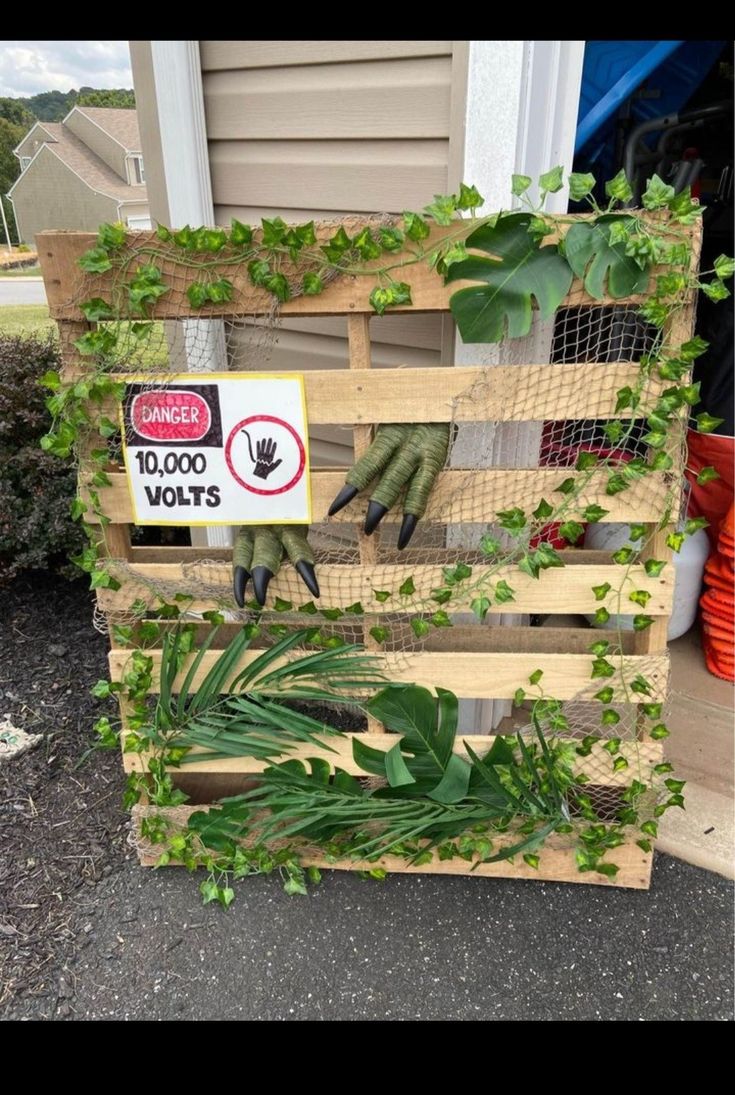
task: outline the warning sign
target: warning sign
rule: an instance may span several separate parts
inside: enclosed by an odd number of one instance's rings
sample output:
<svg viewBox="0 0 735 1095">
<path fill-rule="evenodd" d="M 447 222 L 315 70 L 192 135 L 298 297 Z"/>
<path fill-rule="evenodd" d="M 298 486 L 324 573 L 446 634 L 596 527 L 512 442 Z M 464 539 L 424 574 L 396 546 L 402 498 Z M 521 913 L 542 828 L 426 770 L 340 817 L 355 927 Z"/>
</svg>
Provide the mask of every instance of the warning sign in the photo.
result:
<svg viewBox="0 0 735 1095">
<path fill-rule="evenodd" d="M 310 523 L 308 436 L 303 379 L 299 374 L 208 375 L 206 382 L 196 383 L 190 374 L 182 374 L 157 387 L 135 381 L 127 383 L 123 406 L 124 459 L 137 524 L 188 525 Z"/>
</svg>

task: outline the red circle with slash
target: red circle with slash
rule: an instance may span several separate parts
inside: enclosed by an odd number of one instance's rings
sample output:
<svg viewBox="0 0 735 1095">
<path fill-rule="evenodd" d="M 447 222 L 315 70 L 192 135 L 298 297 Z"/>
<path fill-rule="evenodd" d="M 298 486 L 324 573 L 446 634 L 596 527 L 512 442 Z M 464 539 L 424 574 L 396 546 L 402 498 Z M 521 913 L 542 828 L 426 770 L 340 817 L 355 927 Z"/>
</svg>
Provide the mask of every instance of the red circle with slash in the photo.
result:
<svg viewBox="0 0 735 1095">
<path fill-rule="evenodd" d="M 233 428 L 228 437 L 225 448 L 225 457 L 228 468 L 234 479 L 245 489 L 258 495 L 271 496 L 282 494 L 293 488 L 299 481 L 303 475 L 306 463 L 306 454 L 302 440 L 291 424 L 277 417 L 269 415 L 254 415 L 240 421 Z M 235 469 L 231 452 L 234 439 L 243 427 L 262 422 L 275 424 L 285 429 L 292 437 L 298 449 L 299 464 L 296 472 L 290 481 L 278 488 L 268 489 L 253 486 L 242 479 Z"/>
</svg>

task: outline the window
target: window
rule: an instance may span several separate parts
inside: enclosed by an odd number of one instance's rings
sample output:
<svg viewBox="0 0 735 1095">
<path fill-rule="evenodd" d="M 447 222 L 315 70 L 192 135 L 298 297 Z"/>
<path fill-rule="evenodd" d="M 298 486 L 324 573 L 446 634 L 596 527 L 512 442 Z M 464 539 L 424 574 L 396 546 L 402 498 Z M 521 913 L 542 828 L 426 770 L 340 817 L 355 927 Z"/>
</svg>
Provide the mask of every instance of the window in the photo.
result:
<svg viewBox="0 0 735 1095">
<path fill-rule="evenodd" d="M 127 226 L 132 230 L 149 230 L 153 227 L 149 215 L 141 215 L 139 216 L 127 216 Z"/>
<path fill-rule="evenodd" d="M 131 185 L 143 185 L 145 181 L 144 169 L 142 156 L 131 156 L 130 179 Z"/>
<path fill-rule="evenodd" d="M 32 157 L 25 156 L 21 156 L 20 159 L 21 171 L 25 171 L 30 164 Z"/>
</svg>

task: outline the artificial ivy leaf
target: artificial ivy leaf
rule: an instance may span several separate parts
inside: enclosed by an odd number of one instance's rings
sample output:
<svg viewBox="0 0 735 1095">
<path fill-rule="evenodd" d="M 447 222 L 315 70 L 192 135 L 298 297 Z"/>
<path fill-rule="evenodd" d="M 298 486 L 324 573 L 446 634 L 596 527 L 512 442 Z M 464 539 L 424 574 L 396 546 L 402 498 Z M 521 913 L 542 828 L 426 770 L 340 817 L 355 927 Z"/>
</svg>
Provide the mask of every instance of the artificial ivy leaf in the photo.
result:
<svg viewBox="0 0 735 1095">
<path fill-rule="evenodd" d="M 682 402 L 690 406 L 695 406 L 701 399 L 700 392 L 701 382 L 697 382 L 692 384 L 682 386 L 678 391 Z"/>
<path fill-rule="evenodd" d="M 608 678 L 613 676 L 615 672 L 614 666 L 603 657 L 598 657 L 593 660 L 591 676 L 592 679 L 604 678 Z"/>
<path fill-rule="evenodd" d="M 702 207 L 692 201 L 691 194 L 691 187 L 687 186 L 672 198 L 668 201 L 668 209 L 673 215 L 673 219 L 678 223 L 685 225 L 690 225 L 696 222 L 698 218 L 702 216 Z"/>
<path fill-rule="evenodd" d="M 432 615 L 431 621 L 435 628 L 445 627 L 449 627 L 453 626 L 450 618 L 444 610 L 439 610 Z"/>
<path fill-rule="evenodd" d="M 345 612 L 355 615 L 360 615 L 364 614 L 364 609 L 360 601 L 358 601 L 353 603 L 345 608 Z"/>
<path fill-rule="evenodd" d="M 669 202 L 675 197 L 674 187 L 666 183 L 655 173 L 648 181 L 646 189 L 643 194 L 642 199 L 643 206 L 648 210 L 654 210 L 668 206 Z"/>
<path fill-rule="evenodd" d="M 377 625 L 369 629 L 369 633 L 376 642 L 380 643 L 384 643 L 390 634 L 389 629 L 383 626 Z"/>
<path fill-rule="evenodd" d="M 610 617 L 609 611 L 606 608 L 602 607 L 597 609 L 594 615 L 594 622 L 599 625 L 603 625 L 609 621 Z"/>
<path fill-rule="evenodd" d="M 112 319 L 114 315 L 110 304 L 101 298 L 97 297 L 81 303 L 80 308 L 88 321 L 95 322 Z"/>
<path fill-rule="evenodd" d="M 709 343 L 697 335 L 683 344 L 679 349 L 679 357 L 686 362 L 692 362 L 704 354 L 709 347 Z"/>
<path fill-rule="evenodd" d="M 537 302 L 541 319 L 548 319 L 553 315 L 571 287 L 572 274 L 568 264 L 559 253 L 556 245 L 541 246 L 528 232 L 531 214 L 519 213 L 504 217 L 493 226 L 485 225 L 472 232 L 466 241 L 467 247 L 485 251 L 494 258 L 473 256 L 461 262 L 453 263 L 447 274 L 447 281 L 470 279 L 484 284 L 461 289 L 451 296 L 450 306 L 464 342 L 499 342 L 506 335 L 510 338 L 521 337 L 530 331 L 533 313 L 533 299 Z"/>
<path fill-rule="evenodd" d="M 651 596 L 650 592 L 643 590 L 633 590 L 629 595 L 629 600 L 645 608 Z"/>
<path fill-rule="evenodd" d="M 706 283 L 700 281 L 699 287 L 705 294 L 708 298 L 715 302 L 728 298 L 730 295 L 730 291 L 719 278 Z"/>
<path fill-rule="evenodd" d="M 417 638 L 421 638 L 428 634 L 431 629 L 430 625 L 426 620 L 416 617 L 411 620 L 411 626 L 413 631 Z"/>
<path fill-rule="evenodd" d="M 596 466 L 598 462 L 598 457 L 596 453 L 584 451 L 578 457 L 575 466 L 576 470 L 584 471 Z"/>
<path fill-rule="evenodd" d="M 696 518 L 691 518 L 686 521 L 684 528 L 684 532 L 686 536 L 691 536 L 697 531 L 709 527 L 709 523 L 707 519 L 703 517 L 698 517 Z"/>
<path fill-rule="evenodd" d="M 106 251 L 102 247 L 98 247 L 89 250 L 82 255 L 78 261 L 79 265 L 85 272 L 99 274 L 112 269 L 112 263 Z"/>
<path fill-rule="evenodd" d="M 584 526 L 575 520 L 570 520 L 561 524 L 559 528 L 559 535 L 569 543 L 576 543 L 584 533 Z"/>
<path fill-rule="evenodd" d="M 482 621 L 487 614 L 491 605 L 490 600 L 484 596 L 473 599 L 470 606 L 472 612 Z"/>
<path fill-rule="evenodd" d="M 569 185 L 570 199 L 576 202 L 580 201 L 592 192 L 596 183 L 594 175 L 587 173 L 579 173 L 575 172 L 570 174 L 568 179 Z"/>
<path fill-rule="evenodd" d="M 124 224 L 117 222 L 113 224 L 106 223 L 101 225 L 98 231 L 98 246 L 106 251 L 118 249 L 126 244 L 126 238 L 127 232 Z"/>
<path fill-rule="evenodd" d="M 697 484 L 702 485 L 720 478 L 719 474 L 715 468 L 711 466 L 707 466 L 702 469 L 697 476 Z"/>
<path fill-rule="evenodd" d="M 534 519 L 541 520 L 552 515 L 554 511 L 554 507 L 547 502 L 543 497 L 533 513 Z"/>
<path fill-rule="evenodd" d="M 201 308 L 207 303 L 209 298 L 208 291 L 208 286 L 199 282 L 193 282 L 187 288 L 186 292 L 190 305 L 195 308 Z"/>
<path fill-rule="evenodd" d="M 400 228 L 394 227 L 386 227 L 380 229 L 378 235 L 380 243 L 383 249 L 388 252 L 398 252 L 403 248 L 405 237 L 403 232 Z"/>
<path fill-rule="evenodd" d="M 627 229 L 635 224 L 632 218 L 615 214 L 604 214 L 593 223 L 577 222 L 568 231 L 565 238 L 565 252 L 567 260 L 575 275 L 583 279 L 586 291 L 595 299 L 602 300 L 607 294 L 615 300 L 645 291 L 648 284 L 648 264 L 644 270 L 626 253 L 624 244 L 611 242 L 611 228 L 617 223 Z"/>
<path fill-rule="evenodd" d="M 515 533 L 520 532 L 526 525 L 526 517 L 524 511 L 517 507 L 511 509 L 499 511 L 497 513 L 498 522 L 501 527 Z"/>
<path fill-rule="evenodd" d="M 494 594 L 495 601 L 500 604 L 509 602 L 514 600 L 514 591 L 503 578 L 496 583 Z"/>
<path fill-rule="evenodd" d="M 418 242 L 428 237 L 430 233 L 430 228 L 427 222 L 417 213 L 406 210 L 403 214 L 403 218 L 405 234 L 411 240 Z"/>
<path fill-rule="evenodd" d="M 285 302 L 289 300 L 290 296 L 290 288 L 286 277 L 280 273 L 276 273 L 267 277 L 264 282 L 264 287 L 276 296 L 280 302 Z M 214 287 L 210 286 L 210 296 Z"/>
<path fill-rule="evenodd" d="M 539 176 L 539 188 L 543 196 L 548 193 L 555 193 L 562 189 L 563 185 L 563 168 L 560 164 Z"/>
<path fill-rule="evenodd" d="M 604 432 L 609 441 L 614 445 L 620 440 L 624 432 L 624 424 L 619 420 L 614 420 L 606 423 L 603 427 Z"/>
<path fill-rule="evenodd" d="M 467 186 L 463 181 L 460 185 L 460 191 L 459 196 L 455 199 L 456 203 L 456 208 L 460 210 L 473 210 L 481 207 L 484 203 L 484 199 L 475 186 Z"/>
<path fill-rule="evenodd" d="M 426 216 L 431 218 L 438 224 L 442 226 L 447 226 L 451 225 L 456 209 L 456 199 L 454 195 L 434 195 L 434 202 L 426 206 L 423 211 Z"/>
<path fill-rule="evenodd" d="M 724 419 L 712 416 L 705 412 L 703 412 L 696 416 L 697 430 L 702 433 L 710 433 L 723 423 Z"/>
<path fill-rule="evenodd" d="M 731 257 L 722 254 L 714 260 L 714 269 L 716 274 L 719 279 L 726 279 L 732 277 L 735 273 L 735 259 Z"/>
<path fill-rule="evenodd" d="M 390 591 L 382 590 L 377 590 L 373 589 L 374 599 L 379 602 L 383 603 L 389 599 L 392 595 Z"/>
<path fill-rule="evenodd" d="M 252 242 L 253 234 L 253 229 L 249 226 L 245 225 L 233 217 L 231 220 L 230 241 L 233 246 L 247 246 Z"/>
<path fill-rule="evenodd" d="M 541 669 L 537 669 L 531 673 L 528 679 L 531 685 L 535 685 L 539 683 L 543 676 L 543 672 Z"/>
<path fill-rule="evenodd" d="M 262 242 L 264 247 L 269 248 L 273 248 L 281 244 L 288 230 L 288 227 L 281 217 L 278 216 L 272 219 L 261 218 L 262 234 Z"/>
<path fill-rule="evenodd" d="M 612 554 L 612 558 L 615 563 L 619 565 L 626 565 L 631 562 L 635 553 L 633 549 L 629 547 L 622 547 Z"/>
<path fill-rule="evenodd" d="M 582 514 L 584 522 L 591 522 L 595 523 L 601 521 L 603 517 L 607 515 L 610 512 L 596 504 L 590 504 L 585 509 Z"/>
<path fill-rule="evenodd" d="M 605 183 L 605 192 L 607 196 L 617 201 L 624 203 L 630 201 L 633 195 L 632 188 L 624 170 L 622 168 L 613 178 Z"/>
<path fill-rule="evenodd" d="M 438 588 L 432 591 L 432 600 L 439 604 L 447 603 L 452 598 L 452 590 L 449 588 Z"/>
<path fill-rule="evenodd" d="M 502 545 L 497 539 L 486 534 L 481 537 L 479 545 L 481 552 L 489 557 L 499 553 Z"/>
<path fill-rule="evenodd" d="M 642 631 L 651 626 L 654 620 L 651 616 L 644 614 L 636 614 L 633 619 L 633 626 L 635 631 Z"/>
<path fill-rule="evenodd" d="M 413 576 L 408 576 L 404 581 L 399 588 L 399 594 L 402 596 L 412 596 L 415 592 L 415 585 Z"/>
<path fill-rule="evenodd" d="M 647 559 L 644 564 L 645 573 L 650 577 L 658 577 L 666 565 L 665 561 L 661 561 L 653 559 Z"/>
<path fill-rule="evenodd" d="M 666 541 L 667 545 L 674 551 L 678 553 L 681 550 L 685 537 L 683 532 L 672 532 L 667 535 Z"/>
<path fill-rule="evenodd" d="M 528 190 L 531 185 L 533 180 L 530 176 L 519 174 L 513 174 L 511 181 L 511 191 L 514 196 L 519 197 L 523 195 Z"/>
<path fill-rule="evenodd" d="M 369 227 L 366 226 L 358 233 L 354 237 L 352 241 L 352 246 L 356 249 L 363 260 L 368 261 L 380 257 L 381 251 L 381 245 L 375 240 Z"/>
<path fill-rule="evenodd" d="M 555 488 L 555 491 L 565 494 L 570 494 L 575 489 L 576 481 L 573 477 L 569 477 L 562 482 L 559 486 Z"/>
<path fill-rule="evenodd" d="M 519 688 L 515 691 L 513 702 L 515 706 L 521 706 L 525 700 L 526 694 L 524 688 Z"/>
<path fill-rule="evenodd" d="M 304 276 L 302 282 L 302 288 L 305 295 L 318 295 L 322 293 L 324 286 L 321 278 L 318 274 L 311 272 L 307 272 Z"/>
</svg>

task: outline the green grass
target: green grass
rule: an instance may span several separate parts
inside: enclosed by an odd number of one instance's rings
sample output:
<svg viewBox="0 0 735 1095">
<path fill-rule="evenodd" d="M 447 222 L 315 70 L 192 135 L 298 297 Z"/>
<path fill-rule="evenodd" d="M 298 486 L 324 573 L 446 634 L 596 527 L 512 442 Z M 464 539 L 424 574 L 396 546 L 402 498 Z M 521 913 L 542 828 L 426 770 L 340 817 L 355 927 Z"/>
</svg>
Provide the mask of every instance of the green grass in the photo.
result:
<svg viewBox="0 0 735 1095">
<path fill-rule="evenodd" d="M 16 305 L 0 307 L 0 334 L 13 335 L 43 334 L 49 331 L 56 332 L 56 325 L 50 317 L 47 305 L 29 304 L 31 305 Z"/>
<path fill-rule="evenodd" d="M 0 278 L 29 277 L 41 277 L 40 267 L 36 265 L 21 268 L 7 269 L 0 267 Z"/>
</svg>

